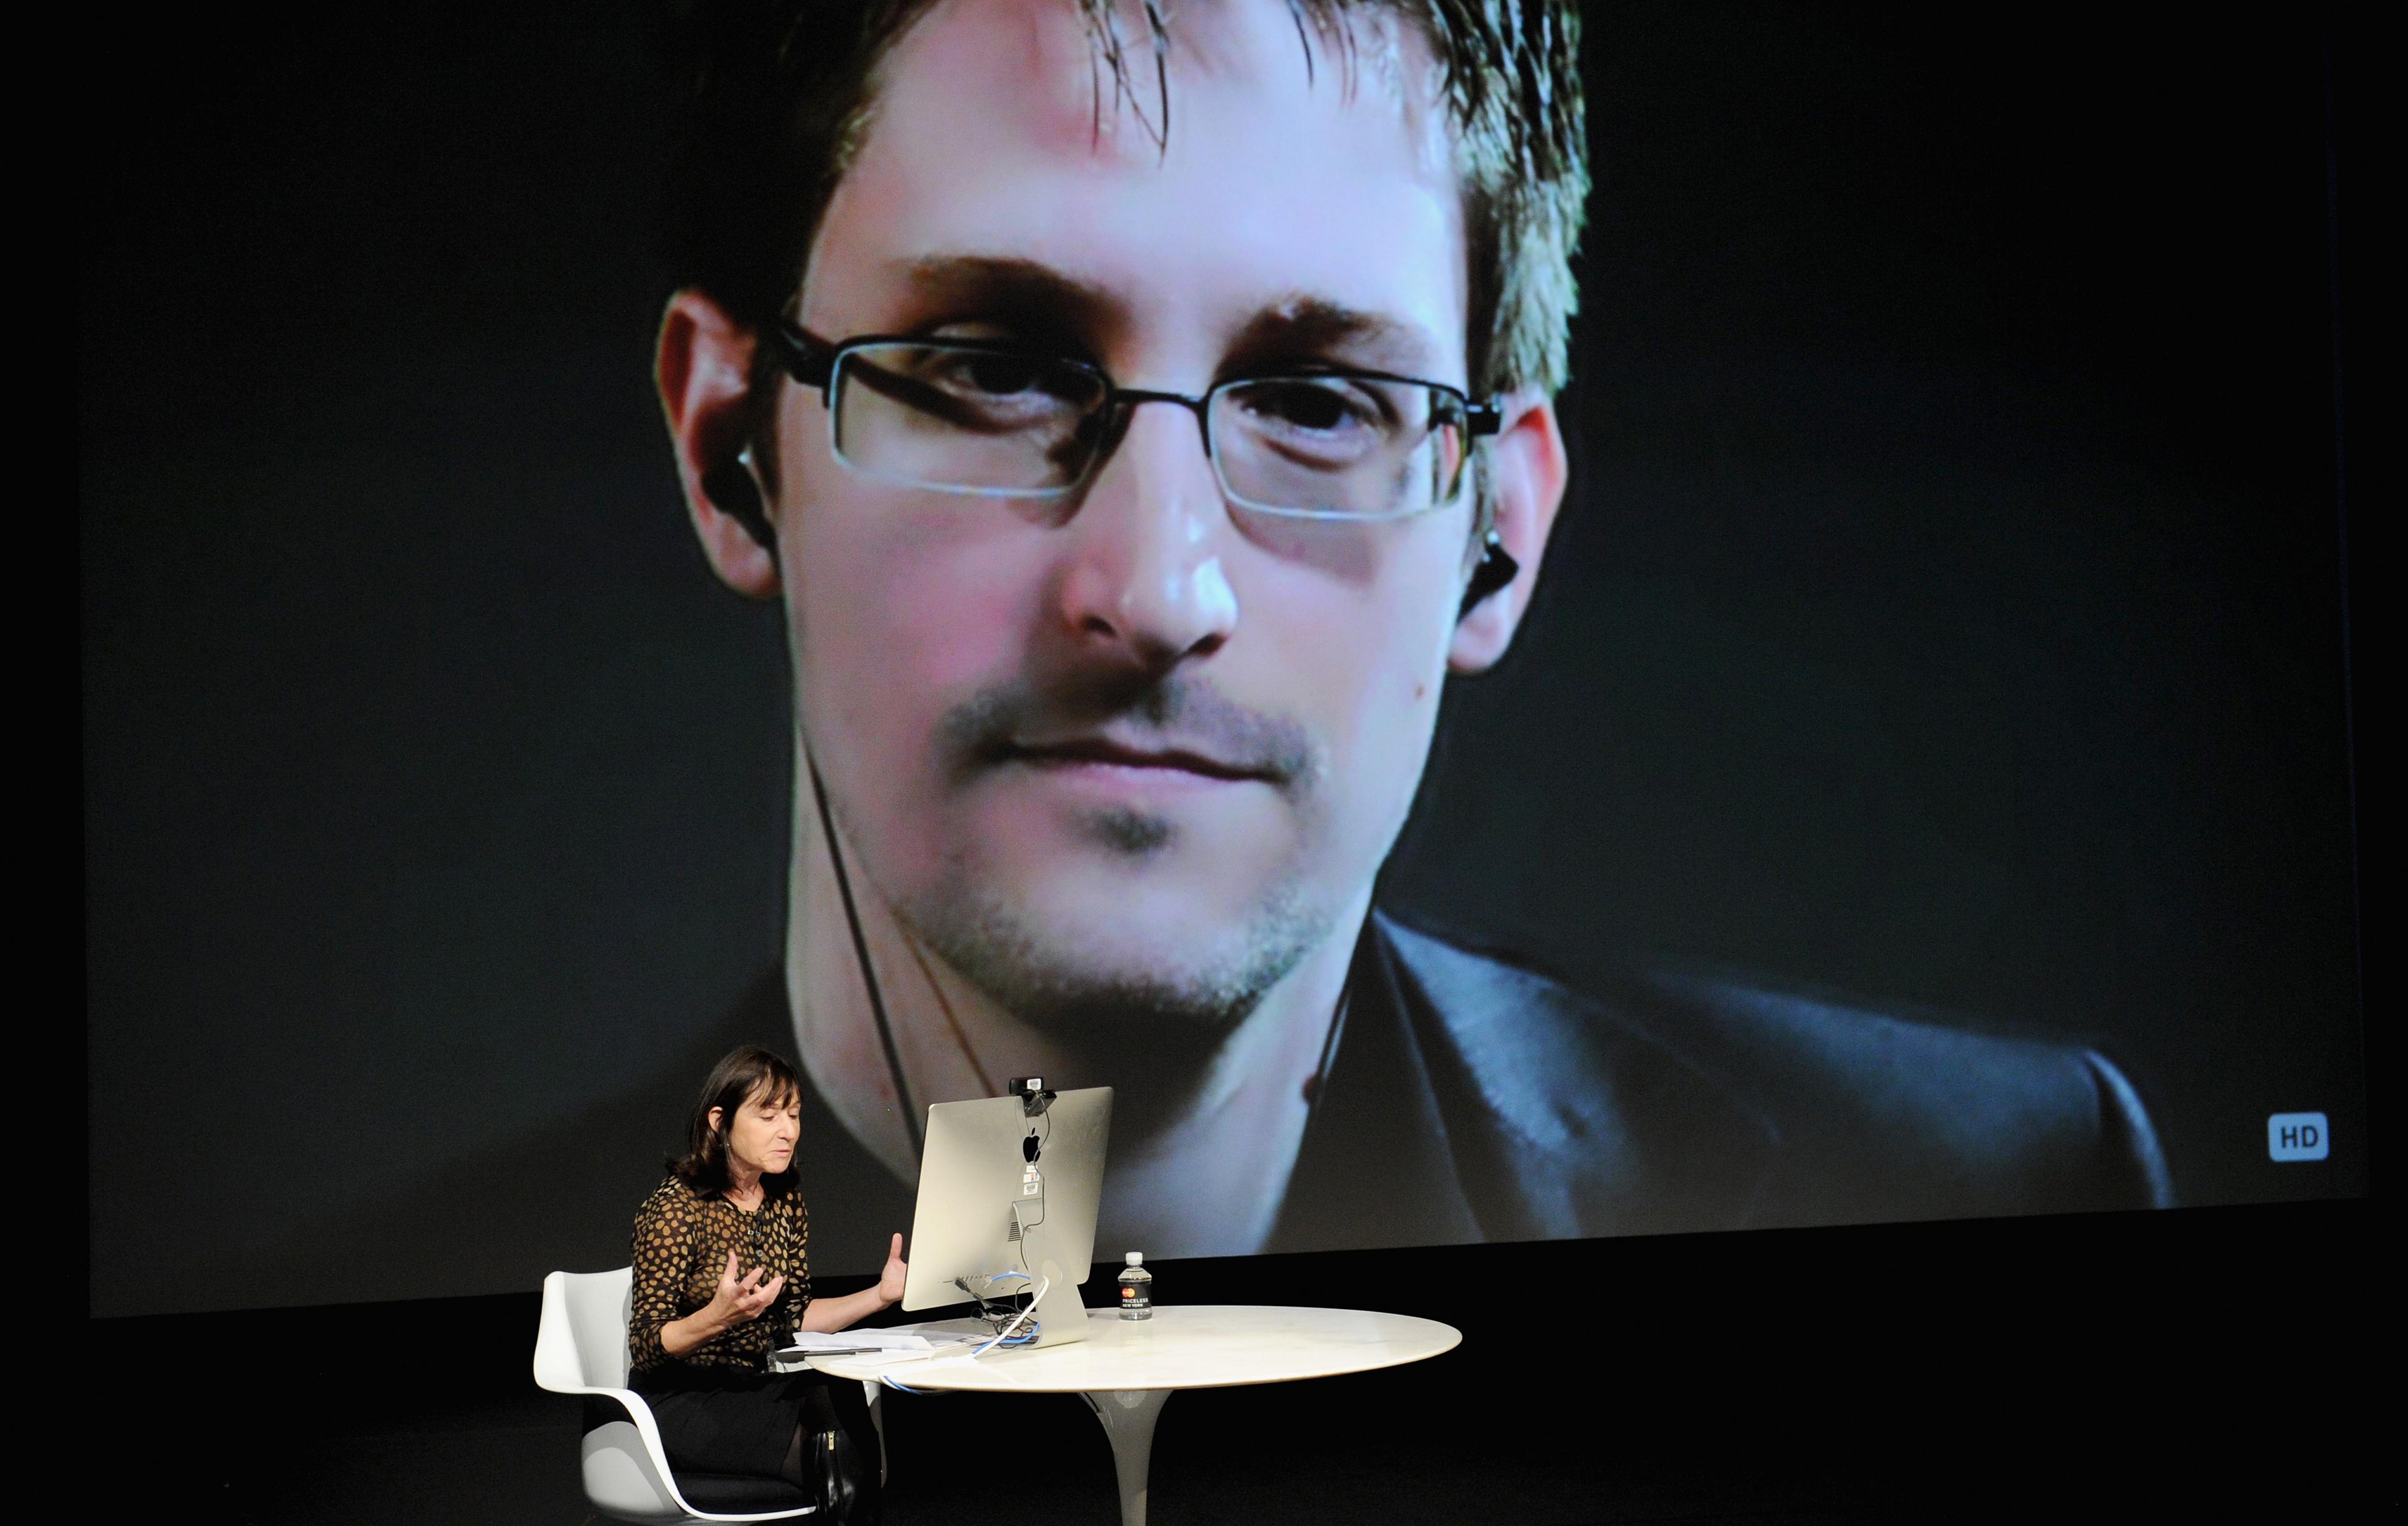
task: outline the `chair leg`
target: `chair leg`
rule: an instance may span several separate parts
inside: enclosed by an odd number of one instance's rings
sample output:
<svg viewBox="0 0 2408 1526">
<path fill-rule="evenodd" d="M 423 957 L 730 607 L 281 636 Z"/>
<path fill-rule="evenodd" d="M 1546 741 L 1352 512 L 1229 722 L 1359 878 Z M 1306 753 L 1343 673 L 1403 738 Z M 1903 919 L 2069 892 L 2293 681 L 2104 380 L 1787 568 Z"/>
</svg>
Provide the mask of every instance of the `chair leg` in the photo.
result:
<svg viewBox="0 0 2408 1526">
<path fill-rule="evenodd" d="M 887 1453 L 882 1409 L 883 1384 L 875 1380 L 863 1380 L 863 1386 L 869 1414 L 878 1437 L 882 1487 L 887 1482 Z"/>
</svg>

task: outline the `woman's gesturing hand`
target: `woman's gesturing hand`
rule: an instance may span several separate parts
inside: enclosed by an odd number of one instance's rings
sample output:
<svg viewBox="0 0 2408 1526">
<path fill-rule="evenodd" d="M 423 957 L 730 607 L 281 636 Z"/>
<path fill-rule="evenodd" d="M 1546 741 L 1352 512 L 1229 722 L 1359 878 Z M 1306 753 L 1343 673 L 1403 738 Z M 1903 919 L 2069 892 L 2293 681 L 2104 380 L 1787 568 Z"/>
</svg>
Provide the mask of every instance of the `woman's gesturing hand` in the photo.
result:
<svg viewBox="0 0 2408 1526">
<path fill-rule="evenodd" d="M 906 1289 L 907 1266 L 902 1255 L 903 1236 L 898 1233 L 892 1237 L 890 1253 L 877 1284 L 854 1293 L 812 1299 L 807 1305 L 799 1328 L 809 1332 L 830 1333 L 841 1330 L 900 1301 Z"/>
<path fill-rule="evenodd" d="M 659 1331 L 663 1349 L 671 1357 L 681 1357 L 731 1329 L 754 1320 L 774 1305 L 787 1282 L 783 1273 L 763 1281 L 764 1267 L 757 1267 L 739 1278 L 738 1256 L 732 1248 L 710 1301 L 690 1316 L 664 1324 Z"/>
<path fill-rule="evenodd" d="M 730 1249 L 724 1268 L 705 1316 L 722 1329 L 752 1321 L 774 1305 L 786 1282 L 783 1273 L 762 1281 L 764 1267 L 755 1267 L 739 1280 L 737 1251 Z"/>
</svg>

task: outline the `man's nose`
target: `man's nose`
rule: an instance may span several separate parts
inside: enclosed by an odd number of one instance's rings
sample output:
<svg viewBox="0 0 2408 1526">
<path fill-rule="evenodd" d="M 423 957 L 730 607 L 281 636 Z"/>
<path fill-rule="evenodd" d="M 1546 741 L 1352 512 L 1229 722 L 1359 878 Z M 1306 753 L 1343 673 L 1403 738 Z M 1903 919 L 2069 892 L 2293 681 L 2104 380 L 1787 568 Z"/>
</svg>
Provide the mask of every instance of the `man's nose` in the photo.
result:
<svg viewBox="0 0 2408 1526">
<path fill-rule="evenodd" d="M 1099 471 L 1064 533 L 1072 538 L 1060 578 L 1059 614 L 1075 642 L 1110 649 L 1138 665 L 1163 669 L 1218 649 L 1234 631 L 1239 607 L 1221 559 L 1231 527 L 1195 414 L 1175 405 L 1157 403 L 1135 408 L 1112 454 Z"/>
</svg>

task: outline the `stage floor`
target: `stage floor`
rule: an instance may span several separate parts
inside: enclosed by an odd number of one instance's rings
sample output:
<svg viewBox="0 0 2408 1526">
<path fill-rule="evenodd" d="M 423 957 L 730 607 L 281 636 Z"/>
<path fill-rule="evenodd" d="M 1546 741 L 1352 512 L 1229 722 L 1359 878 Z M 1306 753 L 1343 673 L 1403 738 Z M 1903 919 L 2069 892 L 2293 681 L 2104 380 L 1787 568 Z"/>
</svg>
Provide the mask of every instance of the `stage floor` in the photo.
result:
<svg viewBox="0 0 2408 1526">
<path fill-rule="evenodd" d="M 1842 1522 L 1914 1516 L 1876 1480 L 1789 1466 L 1774 1478 L 1758 1467 L 1699 1471 L 1660 1454 L 1616 1459 L 1605 1416 L 1586 1438 L 1553 1432 L 1515 1446 L 1493 1424 L 1449 1420 L 1450 1412 L 1481 1401 L 1440 1379 L 1419 1393 L 1334 1378 L 1291 1388 L 1180 1392 L 1165 1409 L 1154 1454 L 1150 1516 L 1156 1526 L 1240 1521 L 1247 1526 L 1340 1526 L 1440 1520 L 1536 1526 L 1659 1521 Z M 229 1479 L 226 1519 L 391 1526 L 439 1521 L 469 1526 L 577 1526 L 593 1519 L 576 1482 L 580 1412 L 575 1403 L 538 1393 L 327 1429 L 280 1478 Z M 987 1526 L 1016 1521 L 1116 1526 L 1111 1456 L 1093 1418 L 1070 1396 L 889 1395 L 886 1407 L 893 1476 L 888 1498 L 890 1526 Z M 1056 1464 L 1038 1469 L 1001 1461 L 1009 1445 Z"/>
<path fill-rule="evenodd" d="M 1154 1526 L 1342 1526 L 1429 1521 L 1490 1526 L 2068 1519 L 2111 1512 L 2141 1519 L 2218 1519 L 2261 1506 L 2273 1519 L 2358 1519 L 2364 1499 L 2396 1496 L 2374 1406 L 2355 1400 L 2389 1359 L 2374 1208 L 2366 1205 L 1415 1250 L 1405 1280 L 1392 1254 L 1365 1252 L 1166 1265 L 1182 1303 L 1277 1303 L 1297 1287 L 1364 1289 L 1367 1303 L 1455 1324 L 1464 1345 L 1414 1365 L 1312 1381 L 1173 1394 L 1155 1434 L 1150 1505 Z M 155 1431 L 129 1427 L 127 1479 L 107 1479 L 109 1519 L 345 1526 L 576 1526 L 592 1519 L 578 1484 L 580 1403 L 536 1389 L 530 1367 L 539 1298 L 531 1291 L 480 1298 L 89 1320 L 87 1417 L 117 1413 L 147 1379 Z M 1111 1459 L 1102 1430 L 1075 1396 L 888 1394 L 892 1526 L 1111 1526 L 1118 1517 Z M 2317 1296 L 2294 1295 L 2311 1270 Z"/>
</svg>

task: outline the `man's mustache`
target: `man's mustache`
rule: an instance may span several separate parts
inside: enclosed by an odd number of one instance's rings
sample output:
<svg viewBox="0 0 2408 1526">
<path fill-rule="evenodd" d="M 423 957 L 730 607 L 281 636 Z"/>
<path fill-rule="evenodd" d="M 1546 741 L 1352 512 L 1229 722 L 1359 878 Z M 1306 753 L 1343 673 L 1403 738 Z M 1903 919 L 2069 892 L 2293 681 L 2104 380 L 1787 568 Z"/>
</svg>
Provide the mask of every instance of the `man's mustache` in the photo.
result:
<svg viewBox="0 0 2408 1526">
<path fill-rule="evenodd" d="M 1054 746 L 1094 736 L 1109 726 L 1113 739 L 1157 752 L 1191 754 L 1228 771 L 1290 788 L 1310 778 L 1314 756 L 1306 730 L 1296 720 L 1240 705 L 1205 681 L 1188 677 L 1102 672 L 1041 686 L 1024 678 L 1008 679 L 982 690 L 943 714 L 937 732 L 951 774 L 959 780 Z"/>
</svg>

